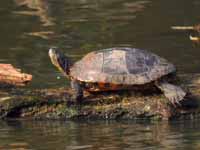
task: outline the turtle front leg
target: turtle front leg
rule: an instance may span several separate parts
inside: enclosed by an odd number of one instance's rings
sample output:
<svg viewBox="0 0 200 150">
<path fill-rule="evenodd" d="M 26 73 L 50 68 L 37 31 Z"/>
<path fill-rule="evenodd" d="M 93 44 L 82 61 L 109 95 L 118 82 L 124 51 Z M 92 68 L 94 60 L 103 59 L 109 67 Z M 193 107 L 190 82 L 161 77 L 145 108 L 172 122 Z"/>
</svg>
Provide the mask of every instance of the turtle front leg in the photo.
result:
<svg viewBox="0 0 200 150">
<path fill-rule="evenodd" d="M 180 105 L 180 101 L 183 100 L 186 95 L 186 93 L 182 88 L 177 86 L 163 81 L 160 81 L 156 83 L 156 86 L 164 93 L 165 97 L 169 100 L 172 105 L 176 106 L 177 104 Z"/>
<path fill-rule="evenodd" d="M 79 84 L 81 83 L 75 80 L 72 80 L 71 83 L 71 87 L 74 91 L 75 92 L 74 95 L 74 99 L 79 103 L 80 103 L 83 97 L 83 88 L 81 84 Z"/>
</svg>

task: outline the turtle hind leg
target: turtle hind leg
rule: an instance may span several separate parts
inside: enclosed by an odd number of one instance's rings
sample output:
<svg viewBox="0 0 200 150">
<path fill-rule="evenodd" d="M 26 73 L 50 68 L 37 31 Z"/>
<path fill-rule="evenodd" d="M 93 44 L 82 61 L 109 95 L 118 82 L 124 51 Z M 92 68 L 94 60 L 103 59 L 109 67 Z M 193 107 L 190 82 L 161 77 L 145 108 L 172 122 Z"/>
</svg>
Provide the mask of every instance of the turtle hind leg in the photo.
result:
<svg viewBox="0 0 200 150">
<path fill-rule="evenodd" d="M 164 93 L 165 97 L 169 100 L 172 105 L 177 106 L 175 105 L 180 105 L 180 101 L 182 101 L 186 95 L 186 93 L 181 87 L 165 82 L 161 81 L 157 83 L 156 82 L 156 86 Z"/>
<path fill-rule="evenodd" d="M 71 83 L 71 87 L 74 91 L 74 94 L 73 99 L 77 100 L 76 101 L 76 102 L 81 103 L 83 98 L 83 88 L 81 84 L 77 81 L 76 80 L 72 80 Z"/>
</svg>

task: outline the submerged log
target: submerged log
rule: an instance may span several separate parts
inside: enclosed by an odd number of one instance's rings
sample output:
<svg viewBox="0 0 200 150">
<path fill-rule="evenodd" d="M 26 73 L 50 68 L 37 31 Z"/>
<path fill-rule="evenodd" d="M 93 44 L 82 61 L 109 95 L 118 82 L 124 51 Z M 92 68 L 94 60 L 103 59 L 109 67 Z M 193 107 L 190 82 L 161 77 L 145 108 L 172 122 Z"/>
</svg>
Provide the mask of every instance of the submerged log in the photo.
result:
<svg viewBox="0 0 200 150">
<path fill-rule="evenodd" d="M 200 117 L 199 101 L 200 103 L 200 74 L 188 74 L 186 75 L 179 75 L 179 79 L 178 83 L 182 83 L 187 86 L 180 85 L 184 88 L 188 88 L 192 96 L 188 96 L 188 98 L 183 101 L 180 106 L 175 107 L 170 105 L 166 99 L 162 94 L 149 94 L 145 95 L 142 93 L 134 93 L 130 91 L 126 91 L 118 93 L 101 93 L 93 95 L 87 94 L 84 99 L 83 103 L 81 105 L 77 105 L 72 99 L 73 92 L 69 89 L 59 88 L 61 89 L 52 89 L 34 90 L 30 91 L 19 89 L 8 91 L 0 91 L 0 117 L 5 118 L 46 119 L 105 119 L 151 119 L 155 120 L 159 119 L 163 119 L 167 120 L 172 119 L 192 119 Z"/>
<path fill-rule="evenodd" d="M 10 64 L 0 64 L 0 85 L 6 85 L 23 86 L 25 85 L 32 80 L 32 75 L 27 74 L 23 73 L 21 73 L 20 69 L 15 68 Z"/>
</svg>

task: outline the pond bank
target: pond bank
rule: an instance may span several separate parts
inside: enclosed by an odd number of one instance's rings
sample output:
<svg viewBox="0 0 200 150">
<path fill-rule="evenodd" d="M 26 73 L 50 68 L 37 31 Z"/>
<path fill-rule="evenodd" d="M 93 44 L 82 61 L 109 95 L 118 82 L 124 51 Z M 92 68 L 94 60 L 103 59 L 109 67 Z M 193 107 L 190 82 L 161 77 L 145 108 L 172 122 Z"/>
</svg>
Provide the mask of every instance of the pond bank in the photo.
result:
<svg viewBox="0 0 200 150">
<path fill-rule="evenodd" d="M 199 101 L 200 102 L 200 74 L 187 74 L 185 75 L 179 75 L 179 79 L 185 86 L 180 85 L 184 88 L 188 88 L 191 94 L 190 94 L 187 99 L 182 102 L 182 106 L 179 106 L 176 108 L 168 104 L 166 98 L 162 95 L 145 95 L 145 96 L 140 93 L 126 92 L 104 94 L 90 95 L 87 94 L 82 104 L 80 105 L 75 104 L 72 100 L 73 92 L 69 89 L 62 88 L 58 89 L 27 90 L 21 89 L 1 89 L 0 96 L 0 118 L 4 119 L 7 118 L 13 118 L 36 119 L 133 119 L 148 119 L 157 120 L 162 119 L 166 120 L 177 119 L 192 119 L 200 117 Z"/>
</svg>

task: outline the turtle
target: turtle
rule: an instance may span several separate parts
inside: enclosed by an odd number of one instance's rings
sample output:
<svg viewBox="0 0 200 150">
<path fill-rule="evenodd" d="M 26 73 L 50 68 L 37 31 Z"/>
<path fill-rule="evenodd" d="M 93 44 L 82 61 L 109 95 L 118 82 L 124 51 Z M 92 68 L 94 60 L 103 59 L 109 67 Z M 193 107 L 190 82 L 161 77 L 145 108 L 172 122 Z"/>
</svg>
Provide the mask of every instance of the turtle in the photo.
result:
<svg viewBox="0 0 200 150">
<path fill-rule="evenodd" d="M 149 89 L 156 88 L 163 93 L 165 97 L 169 100 L 169 104 L 177 105 L 183 100 L 187 93 L 180 87 L 171 83 L 169 79 L 175 76 L 176 72 L 175 66 L 167 60 L 149 51 L 141 49 L 136 48 L 122 47 L 116 47 L 114 48 L 108 48 L 91 52 L 87 54 L 80 60 L 74 63 L 57 48 L 49 48 L 49 55 L 52 63 L 65 75 L 71 80 L 71 88 L 75 91 L 74 98 L 78 101 L 82 101 L 84 96 L 83 91 L 110 91 L 126 89 L 135 89 L 139 88 L 142 90 L 148 87 Z"/>
</svg>

